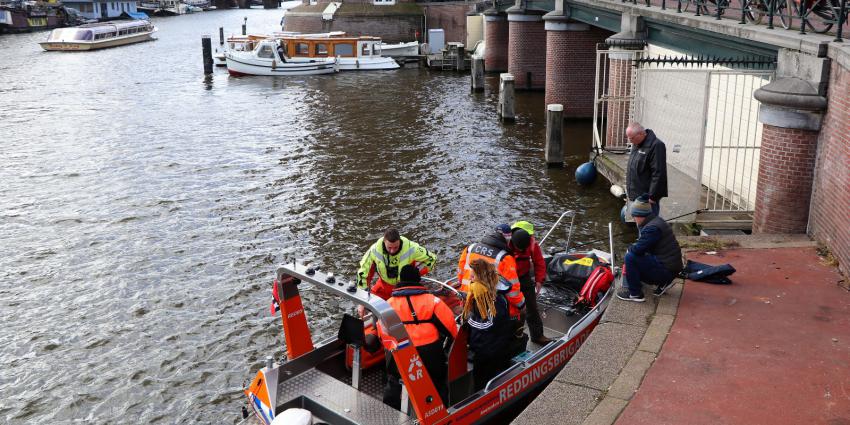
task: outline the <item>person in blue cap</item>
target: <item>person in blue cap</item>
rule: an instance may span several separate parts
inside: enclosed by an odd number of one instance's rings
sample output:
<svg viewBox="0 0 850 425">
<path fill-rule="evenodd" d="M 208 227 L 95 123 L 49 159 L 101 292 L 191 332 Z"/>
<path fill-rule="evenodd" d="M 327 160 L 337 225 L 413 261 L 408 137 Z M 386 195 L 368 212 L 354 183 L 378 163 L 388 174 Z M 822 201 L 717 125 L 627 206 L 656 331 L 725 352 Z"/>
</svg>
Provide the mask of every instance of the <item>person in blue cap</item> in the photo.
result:
<svg viewBox="0 0 850 425">
<path fill-rule="evenodd" d="M 647 194 L 642 194 L 631 205 L 630 212 L 639 228 L 639 236 L 637 241 L 629 247 L 624 259 L 625 269 L 625 287 L 617 292 L 617 297 L 623 300 L 637 302 L 645 302 L 645 297 L 642 288 L 642 282 L 656 284 L 654 295 L 658 296 L 662 295 L 672 286 L 674 277 L 683 269 L 681 249 L 669 224 L 654 213 Z"/>
</svg>

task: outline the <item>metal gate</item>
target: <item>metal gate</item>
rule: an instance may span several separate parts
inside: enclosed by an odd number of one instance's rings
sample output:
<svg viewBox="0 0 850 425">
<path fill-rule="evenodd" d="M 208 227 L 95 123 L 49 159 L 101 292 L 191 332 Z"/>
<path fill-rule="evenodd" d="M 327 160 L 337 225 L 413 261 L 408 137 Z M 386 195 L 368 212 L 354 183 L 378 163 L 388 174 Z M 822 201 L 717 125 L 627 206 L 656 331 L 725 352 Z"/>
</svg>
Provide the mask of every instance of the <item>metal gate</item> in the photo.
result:
<svg viewBox="0 0 850 425">
<path fill-rule="evenodd" d="M 595 85 L 594 94 L 593 139 L 595 148 L 623 152 L 628 150 L 627 140 L 625 136 L 625 128 L 633 118 L 633 110 L 632 105 L 635 95 L 634 89 L 635 83 L 634 61 L 644 56 L 646 50 L 609 50 L 605 44 L 599 44 L 597 48 Z"/>
<path fill-rule="evenodd" d="M 717 212 L 752 212 L 754 205 L 762 126 L 758 120 L 758 103 L 753 97 L 753 92 L 773 79 L 775 63 L 773 58 L 726 59 L 679 57 L 650 57 L 644 52 L 636 52 L 631 59 L 631 78 L 630 93 L 602 92 L 598 99 L 608 103 L 605 107 L 600 106 L 596 109 L 609 117 L 595 118 L 594 139 L 598 147 L 613 151 L 628 149 L 624 133 L 628 121 L 637 121 L 653 131 L 667 145 L 668 187 L 669 196 L 662 204 L 662 216 L 674 217 L 699 209 Z M 599 53 L 597 64 L 597 76 L 606 70 L 604 62 L 611 62 L 612 54 Z M 611 82 L 615 65 L 608 65 L 606 81 Z M 626 104 L 630 107 L 627 114 L 620 109 Z M 610 128 L 613 122 L 621 123 L 615 128 Z M 683 218 L 690 222 L 694 216 Z"/>
</svg>

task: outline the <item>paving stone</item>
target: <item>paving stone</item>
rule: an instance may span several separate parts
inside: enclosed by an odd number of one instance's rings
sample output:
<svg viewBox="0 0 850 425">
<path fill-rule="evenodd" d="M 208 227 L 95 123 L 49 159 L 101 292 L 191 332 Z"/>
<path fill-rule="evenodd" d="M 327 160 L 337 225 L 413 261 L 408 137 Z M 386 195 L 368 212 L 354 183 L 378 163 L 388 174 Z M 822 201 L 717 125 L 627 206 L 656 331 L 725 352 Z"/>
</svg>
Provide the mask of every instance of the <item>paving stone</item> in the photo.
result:
<svg viewBox="0 0 850 425">
<path fill-rule="evenodd" d="M 618 399 L 613 397 L 605 397 L 597 406 L 593 411 L 582 423 L 582 425 L 609 425 L 613 424 L 628 403 L 627 401 Z"/>
<path fill-rule="evenodd" d="M 638 350 L 650 352 L 655 354 L 659 353 L 663 345 L 672 326 L 675 317 L 670 315 L 661 315 L 659 314 L 654 317 L 651 323 L 638 347 Z"/>
<path fill-rule="evenodd" d="M 602 392 L 591 388 L 567 384 L 562 382 L 554 381 L 511 423 L 518 425 L 532 424 L 537 425 L 579 425 L 593 411 L 602 396 Z"/>
<path fill-rule="evenodd" d="M 656 357 L 654 353 L 643 351 L 636 351 L 621 372 L 607 393 L 609 397 L 615 397 L 624 400 L 630 400 L 639 387 L 642 380 L 646 372 L 650 368 Z"/>
<path fill-rule="evenodd" d="M 659 297 L 652 296 L 650 287 L 645 286 L 644 291 L 646 295 L 646 301 L 642 303 L 624 301 L 614 297 L 611 302 L 602 320 L 604 322 L 613 322 L 637 326 L 644 328 L 648 326 L 650 320 L 655 311 L 657 302 Z"/>
<path fill-rule="evenodd" d="M 644 328 L 616 323 L 601 323 L 592 333 L 590 337 L 562 371 L 556 376 L 555 380 L 567 383 L 585 386 L 603 391 L 608 389 L 636 349 L 644 333 Z"/>
</svg>

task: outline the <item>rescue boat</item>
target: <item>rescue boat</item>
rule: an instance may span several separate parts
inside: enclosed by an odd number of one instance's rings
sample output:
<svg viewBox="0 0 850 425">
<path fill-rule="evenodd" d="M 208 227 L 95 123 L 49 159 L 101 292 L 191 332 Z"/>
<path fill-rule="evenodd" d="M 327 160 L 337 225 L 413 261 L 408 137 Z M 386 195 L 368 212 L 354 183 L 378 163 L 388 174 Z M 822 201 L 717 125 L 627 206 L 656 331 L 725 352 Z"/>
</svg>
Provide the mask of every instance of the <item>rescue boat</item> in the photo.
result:
<svg viewBox="0 0 850 425">
<path fill-rule="evenodd" d="M 462 326 L 448 353 L 449 400 L 441 399 L 396 313 L 387 301 L 297 260 L 278 266 L 273 286 L 273 311 L 280 309 L 286 347 L 286 360 L 276 363 L 270 356 L 244 391 L 249 406 L 258 422 L 267 425 L 283 423 L 296 412 L 314 423 L 371 425 L 390 424 L 479 424 L 491 421 L 510 407 L 526 401 L 548 384 L 578 350 L 598 324 L 614 292 L 613 281 L 619 270 L 614 264 L 612 231 L 609 223 L 609 251 L 569 252 L 573 259 L 589 256 L 599 259 L 601 265 L 571 299 L 551 303 L 559 297 L 539 297 L 545 333 L 554 340 L 543 346 L 529 342 L 527 350 L 512 359 L 511 366 L 490 380 L 482 390 L 473 391 L 472 369 L 467 350 L 468 328 Z M 370 348 L 370 323 L 347 313 L 343 315 L 338 335 L 320 342 L 313 342 L 299 291 L 306 284 L 340 299 L 364 306 L 375 320 L 381 321 L 387 334 L 381 342 L 387 350 Z M 403 381 L 401 411 L 382 403 L 384 354 L 393 356 Z M 429 281 L 435 295 L 458 304 L 460 294 L 447 282 L 423 278 Z M 567 211 L 540 241 L 541 245 L 565 216 L 576 217 L 572 211 Z M 567 240 L 568 249 L 572 225 L 571 220 Z M 248 409 L 243 407 L 243 416 L 249 416 Z"/>
</svg>

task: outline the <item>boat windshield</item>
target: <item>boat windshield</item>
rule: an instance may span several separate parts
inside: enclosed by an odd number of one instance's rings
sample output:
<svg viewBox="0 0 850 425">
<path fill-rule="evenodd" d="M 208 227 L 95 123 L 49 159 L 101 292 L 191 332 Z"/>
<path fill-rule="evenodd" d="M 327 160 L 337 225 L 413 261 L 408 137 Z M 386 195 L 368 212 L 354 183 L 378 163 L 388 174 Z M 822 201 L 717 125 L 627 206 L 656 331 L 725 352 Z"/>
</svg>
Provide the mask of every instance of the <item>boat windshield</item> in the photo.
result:
<svg viewBox="0 0 850 425">
<path fill-rule="evenodd" d="M 93 37 L 92 31 L 88 29 L 67 28 L 65 29 L 57 29 L 52 31 L 49 37 L 48 41 L 90 41 Z"/>
</svg>

